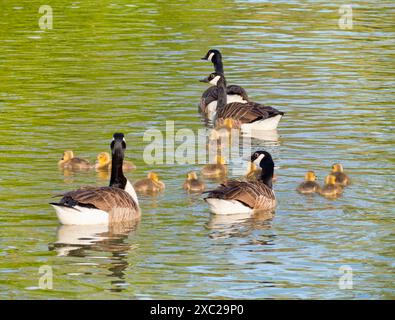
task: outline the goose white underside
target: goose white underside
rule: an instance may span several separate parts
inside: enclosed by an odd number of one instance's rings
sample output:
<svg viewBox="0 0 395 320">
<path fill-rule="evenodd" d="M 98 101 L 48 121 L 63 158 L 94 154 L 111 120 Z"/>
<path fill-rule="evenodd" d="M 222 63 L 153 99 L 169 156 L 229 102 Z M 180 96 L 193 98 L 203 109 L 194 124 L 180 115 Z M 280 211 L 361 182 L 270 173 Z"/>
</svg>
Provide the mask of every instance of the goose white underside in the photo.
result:
<svg viewBox="0 0 395 320">
<path fill-rule="evenodd" d="M 105 211 L 93 208 L 89 208 L 78 206 L 78 205 L 72 208 L 58 205 L 52 205 L 56 212 L 58 218 L 61 224 L 66 225 L 90 225 L 109 224 L 109 214 Z"/>
<path fill-rule="evenodd" d="M 209 206 L 209 209 L 212 213 L 220 215 L 243 214 L 251 214 L 254 210 L 247 206 L 236 200 L 228 200 L 213 198 L 208 198 L 206 199 L 205 199 Z"/>
<path fill-rule="evenodd" d="M 217 101 L 213 101 L 207 105 L 207 112 L 208 118 L 213 119 L 215 118 L 217 109 Z M 234 95 L 227 95 L 227 103 L 239 102 L 242 103 L 246 103 L 248 102 L 241 97 L 243 96 L 232 94 Z"/>
<path fill-rule="evenodd" d="M 277 129 L 277 127 L 282 117 L 282 115 L 278 115 L 273 117 L 253 122 L 253 123 L 242 124 L 240 129 L 244 132 L 248 132 L 254 130 L 273 130 Z"/>
</svg>

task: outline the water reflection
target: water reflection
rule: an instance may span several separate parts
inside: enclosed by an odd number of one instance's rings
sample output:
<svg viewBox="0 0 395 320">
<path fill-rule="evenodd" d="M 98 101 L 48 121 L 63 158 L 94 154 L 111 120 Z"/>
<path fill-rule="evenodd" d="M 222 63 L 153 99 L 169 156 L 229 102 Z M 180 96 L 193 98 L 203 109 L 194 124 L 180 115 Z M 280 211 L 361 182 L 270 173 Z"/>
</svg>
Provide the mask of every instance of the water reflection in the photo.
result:
<svg viewBox="0 0 395 320">
<path fill-rule="evenodd" d="M 248 214 L 219 215 L 211 214 L 208 222 L 206 226 L 210 231 L 208 236 L 212 239 L 226 238 L 237 237 L 245 237 L 251 234 L 255 230 L 263 230 L 271 228 L 271 222 L 273 218 L 275 213 L 273 212 L 261 211 L 263 212 L 257 212 L 252 215 Z"/>
<path fill-rule="evenodd" d="M 117 279 L 110 282 L 114 286 L 109 290 L 118 292 L 123 290 L 123 286 L 127 284 L 124 280 L 125 275 L 125 271 L 129 265 L 127 260 L 128 252 L 135 247 L 126 241 L 131 233 L 136 231 L 139 221 L 125 222 L 127 223 L 108 225 L 86 225 L 82 226 L 76 225 L 63 225 L 58 228 L 57 233 L 57 241 L 49 244 L 49 251 L 56 251 L 59 257 L 88 257 L 94 252 L 99 252 L 101 257 L 106 253 L 112 254 L 109 258 L 110 262 L 107 268 L 110 273 L 109 277 Z"/>
</svg>

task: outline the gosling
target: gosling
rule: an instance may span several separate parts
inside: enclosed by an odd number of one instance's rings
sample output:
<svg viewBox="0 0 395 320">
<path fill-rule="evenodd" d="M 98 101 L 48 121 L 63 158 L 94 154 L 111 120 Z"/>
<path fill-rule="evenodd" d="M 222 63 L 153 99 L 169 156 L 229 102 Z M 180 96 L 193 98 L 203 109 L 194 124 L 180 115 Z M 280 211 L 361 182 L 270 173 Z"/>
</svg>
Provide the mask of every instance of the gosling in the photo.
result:
<svg viewBox="0 0 395 320">
<path fill-rule="evenodd" d="M 332 165 L 332 170 L 331 174 L 335 176 L 336 178 L 336 183 L 341 185 L 342 186 L 346 186 L 350 184 L 350 180 L 348 176 L 344 173 L 343 166 L 340 164 L 337 163 Z"/>
<path fill-rule="evenodd" d="M 334 175 L 330 174 L 326 177 L 325 181 L 325 185 L 321 188 L 320 193 L 322 195 L 326 197 L 336 197 L 340 195 L 343 191 L 343 190 L 342 186 L 336 183 L 336 178 Z"/>
<path fill-rule="evenodd" d="M 157 174 L 153 172 L 149 172 L 147 176 L 147 178 L 140 180 L 134 183 L 134 188 L 136 192 L 149 194 L 153 194 L 158 193 L 164 190 L 165 188 L 165 184 L 161 181 L 160 181 L 158 176 Z"/>
<path fill-rule="evenodd" d="M 308 171 L 305 175 L 305 181 L 304 181 L 297 187 L 297 191 L 302 194 L 310 194 L 315 193 L 320 191 L 320 187 L 318 183 L 316 181 L 316 176 L 314 172 L 312 171 Z"/>
<path fill-rule="evenodd" d="M 95 166 L 94 166 L 96 170 L 101 171 L 109 171 L 111 170 L 112 162 L 109 153 L 105 152 L 102 152 L 98 154 L 97 159 Z M 123 171 L 128 171 L 136 169 L 136 167 L 132 162 L 128 161 L 123 161 L 123 165 L 122 167 Z"/>
<path fill-rule="evenodd" d="M 205 189 L 205 184 L 200 180 L 199 180 L 197 175 L 196 172 L 192 171 L 188 173 L 187 172 L 187 177 L 183 185 L 183 188 L 189 192 L 203 192 Z"/>
<path fill-rule="evenodd" d="M 216 158 L 216 163 L 214 164 L 208 164 L 203 167 L 201 171 L 202 175 L 208 178 L 219 178 L 224 177 L 227 173 L 227 169 L 225 165 L 225 160 L 223 156 L 218 155 Z"/>
<path fill-rule="evenodd" d="M 69 150 L 65 151 L 64 151 L 62 159 L 57 163 L 60 168 L 74 170 L 86 170 L 91 168 L 89 161 L 80 158 L 74 157 L 74 155 L 73 151 Z"/>
</svg>

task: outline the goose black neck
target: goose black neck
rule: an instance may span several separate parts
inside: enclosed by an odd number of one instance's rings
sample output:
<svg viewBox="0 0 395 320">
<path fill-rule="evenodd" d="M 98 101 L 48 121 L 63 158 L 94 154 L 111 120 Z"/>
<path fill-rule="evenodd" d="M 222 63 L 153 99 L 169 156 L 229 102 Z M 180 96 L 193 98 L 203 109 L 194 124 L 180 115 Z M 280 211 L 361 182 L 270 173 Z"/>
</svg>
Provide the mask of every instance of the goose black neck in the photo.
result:
<svg viewBox="0 0 395 320">
<path fill-rule="evenodd" d="M 262 167 L 261 165 L 262 170 L 260 178 L 261 181 L 270 188 L 272 188 L 272 182 L 274 171 L 274 164 L 268 164 L 270 165 L 265 165 L 265 167 Z"/>
<path fill-rule="evenodd" d="M 223 73 L 219 75 L 221 76 L 217 83 L 217 96 L 218 94 L 217 103 L 217 109 L 221 108 L 226 106 L 227 102 L 227 97 L 226 80 Z"/>
<path fill-rule="evenodd" d="M 110 187 L 119 187 L 117 188 L 125 189 L 125 188 L 127 181 L 126 177 L 124 176 L 122 166 L 123 166 L 124 152 L 122 145 L 122 141 L 115 141 L 114 146 L 112 152 L 112 165 L 111 170 Z"/>
</svg>

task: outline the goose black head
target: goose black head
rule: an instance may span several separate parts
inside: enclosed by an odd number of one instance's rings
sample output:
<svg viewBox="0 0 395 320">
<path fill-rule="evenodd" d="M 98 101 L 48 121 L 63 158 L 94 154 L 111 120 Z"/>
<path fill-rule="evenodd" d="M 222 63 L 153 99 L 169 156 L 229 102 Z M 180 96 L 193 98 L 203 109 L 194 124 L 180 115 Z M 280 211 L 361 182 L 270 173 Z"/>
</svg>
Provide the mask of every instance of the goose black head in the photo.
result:
<svg viewBox="0 0 395 320">
<path fill-rule="evenodd" d="M 213 72 L 215 73 L 212 73 L 207 77 L 198 81 L 202 82 L 209 83 L 213 85 L 217 85 L 218 81 L 222 78 L 223 80 L 223 75 L 219 73 Z"/>
<path fill-rule="evenodd" d="M 210 49 L 202 59 L 202 60 L 206 60 L 214 63 L 219 61 L 222 60 L 222 56 L 219 50 L 214 49 Z"/>
<path fill-rule="evenodd" d="M 266 168 L 274 168 L 274 163 L 272 157 L 269 152 L 265 151 L 255 151 L 251 156 L 251 162 L 255 164 L 257 167 Z"/>
<path fill-rule="evenodd" d="M 123 133 L 114 133 L 112 142 L 111 143 L 111 149 L 114 154 L 115 149 L 120 149 L 124 151 L 126 148 L 126 142 Z"/>
</svg>

